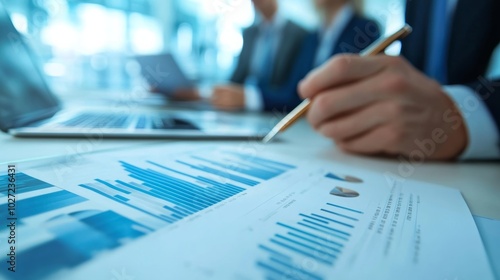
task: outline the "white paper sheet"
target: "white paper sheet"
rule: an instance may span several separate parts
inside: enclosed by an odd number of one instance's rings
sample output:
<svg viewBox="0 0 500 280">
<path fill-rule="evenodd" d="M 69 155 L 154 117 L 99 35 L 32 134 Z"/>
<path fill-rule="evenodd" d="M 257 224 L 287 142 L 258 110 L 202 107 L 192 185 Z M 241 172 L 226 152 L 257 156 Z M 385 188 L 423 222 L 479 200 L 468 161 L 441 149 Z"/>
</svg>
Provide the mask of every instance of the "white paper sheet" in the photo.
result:
<svg viewBox="0 0 500 280">
<path fill-rule="evenodd" d="M 346 167 L 340 163 L 310 159 L 299 159 L 240 146 L 220 147 L 203 144 L 176 145 L 168 144 L 133 150 L 119 151 L 59 159 L 55 161 L 17 165 L 17 198 L 16 205 L 18 246 L 16 250 L 16 272 L 12 273 L 5 267 L 0 270 L 1 279 L 324 279 L 494 279 L 479 235 L 465 201 L 457 190 L 413 181 L 398 182 L 379 174 Z M 0 243 L 7 250 L 8 229 L 2 227 Z M 0 203 L 7 204 L 5 191 Z M 4 221 L 7 217 L 6 209 L 0 215 Z"/>
</svg>

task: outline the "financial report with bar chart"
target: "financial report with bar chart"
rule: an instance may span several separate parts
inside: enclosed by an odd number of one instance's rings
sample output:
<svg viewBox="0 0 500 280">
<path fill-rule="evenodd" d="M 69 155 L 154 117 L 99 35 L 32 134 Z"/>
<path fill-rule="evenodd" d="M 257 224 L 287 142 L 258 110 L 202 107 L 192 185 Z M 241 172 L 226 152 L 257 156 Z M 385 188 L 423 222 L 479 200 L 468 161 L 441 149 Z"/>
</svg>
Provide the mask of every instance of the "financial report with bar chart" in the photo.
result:
<svg viewBox="0 0 500 280">
<path fill-rule="evenodd" d="M 481 275 L 480 279 L 493 279 L 481 241 L 467 206 L 459 191 L 417 182 L 392 180 L 386 176 L 328 161 L 300 159 L 266 152 L 265 148 L 236 146 L 229 147 L 201 144 L 162 144 L 127 150 L 126 157 L 121 150 L 83 155 L 76 159 L 60 158 L 18 164 L 17 209 L 18 236 L 22 243 L 17 252 L 18 266 L 30 266 L 14 275 L 0 269 L 0 279 L 90 279 L 120 279 L 121 275 L 134 279 L 396 279 L 403 275 L 408 279 L 423 279 L 431 276 L 436 279 L 469 279 Z M 3 243 L 8 229 L 0 229 Z M 440 257 L 444 250 L 448 256 L 446 262 Z M 7 196 L 6 190 L 2 189 L 2 196 Z M 2 262 L 8 261 L 3 253 Z"/>
</svg>

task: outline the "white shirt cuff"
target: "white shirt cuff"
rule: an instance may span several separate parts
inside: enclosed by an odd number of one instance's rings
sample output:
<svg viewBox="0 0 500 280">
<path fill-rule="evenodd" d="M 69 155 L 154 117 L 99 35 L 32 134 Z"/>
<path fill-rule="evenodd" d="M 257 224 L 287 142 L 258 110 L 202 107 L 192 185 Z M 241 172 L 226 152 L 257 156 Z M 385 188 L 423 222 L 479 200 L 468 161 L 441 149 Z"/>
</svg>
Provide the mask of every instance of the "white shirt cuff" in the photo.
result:
<svg viewBox="0 0 500 280">
<path fill-rule="evenodd" d="M 468 145 L 459 158 L 460 160 L 473 159 L 496 159 L 500 158 L 500 149 L 498 145 L 500 138 L 499 133 L 495 124 L 494 120 L 485 104 L 477 94 L 471 89 L 465 86 L 459 85 L 443 86 L 444 90 L 455 103 L 464 119 L 465 126 L 468 134 Z"/>
<path fill-rule="evenodd" d="M 262 95 L 261 91 L 260 91 L 255 82 L 247 80 L 244 86 L 245 105 L 245 109 L 248 111 L 263 111 L 264 107 Z"/>
</svg>

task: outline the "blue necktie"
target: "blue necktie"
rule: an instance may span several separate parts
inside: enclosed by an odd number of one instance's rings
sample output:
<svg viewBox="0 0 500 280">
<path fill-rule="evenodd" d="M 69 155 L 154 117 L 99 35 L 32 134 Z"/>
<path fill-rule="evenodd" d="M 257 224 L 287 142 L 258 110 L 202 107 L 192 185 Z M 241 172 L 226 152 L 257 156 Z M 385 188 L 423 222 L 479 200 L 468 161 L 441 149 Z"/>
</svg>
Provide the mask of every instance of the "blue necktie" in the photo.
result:
<svg viewBox="0 0 500 280">
<path fill-rule="evenodd" d="M 434 5 L 432 11 L 431 26 L 428 48 L 428 53 L 425 71 L 427 75 L 436 80 L 442 84 L 447 84 L 447 60 L 448 38 L 449 37 L 448 26 L 449 21 L 447 12 L 448 0 L 434 0 Z"/>
</svg>

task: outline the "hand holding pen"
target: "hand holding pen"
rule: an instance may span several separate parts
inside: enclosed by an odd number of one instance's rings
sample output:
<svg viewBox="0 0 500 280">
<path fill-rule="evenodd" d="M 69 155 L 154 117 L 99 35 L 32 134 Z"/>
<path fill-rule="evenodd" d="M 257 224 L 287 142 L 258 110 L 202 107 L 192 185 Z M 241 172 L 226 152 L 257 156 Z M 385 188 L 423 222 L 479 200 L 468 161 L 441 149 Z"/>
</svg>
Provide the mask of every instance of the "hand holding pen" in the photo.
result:
<svg viewBox="0 0 500 280">
<path fill-rule="evenodd" d="M 438 83 L 417 70 L 401 57 L 382 55 L 363 57 L 381 52 L 386 47 L 378 47 L 377 52 L 372 51 L 383 42 L 391 43 L 404 32 L 405 27 L 395 34 L 375 43 L 360 55 L 343 55 L 337 56 L 309 74 L 299 86 L 300 95 L 307 100 L 299 113 L 303 113 L 308 109 L 307 117 L 312 126 L 323 135 L 334 140 L 337 146 L 344 151 L 360 154 L 375 154 L 402 155 L 416 162 L 421 162 L 427 159 L 451 159 L 461 153 L 467 144 L 467 135 L 463 119 L 451 98 L 446 94 Z M 297 116 L 293 111 L 289 120 Z M 285 128 L 290 122 L 284 124 Z"/>
</svg>

